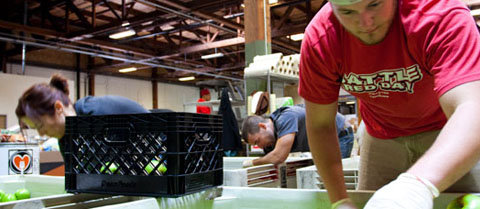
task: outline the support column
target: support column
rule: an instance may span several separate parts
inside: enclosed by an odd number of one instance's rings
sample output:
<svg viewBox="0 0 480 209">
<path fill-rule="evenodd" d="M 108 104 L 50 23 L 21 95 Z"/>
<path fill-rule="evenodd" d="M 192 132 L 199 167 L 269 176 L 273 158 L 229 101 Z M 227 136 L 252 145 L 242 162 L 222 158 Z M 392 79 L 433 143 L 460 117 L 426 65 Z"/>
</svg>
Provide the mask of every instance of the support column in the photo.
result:
<svg viewBox="0 0 480 209">
<path fill-rule="evenodd" d="M 76 88 L 76 100 L 79 100 L 80 98 L 80 85 L 81 79 L 80 72 L 81 74 L 80 59 L 81 55 L 77 53 L 76 56 L 76 64 L 75 68 L 76 72 L 76 82 L 75 80 Z"/>
<path fill-rule="evenodd" d="M 157 68 L 153 68 L 152 71 L 152 103 L 153 109 L 158 109 L 158 89 L 157 72 Z"/>
<path fill-rule="evenodd" d="M 94 58 L 90 56 L 88 58 L 88 95 L 93 96 L 95 96 L 95 72 L 93 71 L 94 67 Z"/>
<path fill-rule="evenodd" d="M 6 50 L 6 46 L 5 42 L 1 42 L 0 45 L 0 67 L 3 73 L 7 73 L 7 59 Z"/>
<path fill-rule="evenodd" d="M 270 9 L 268 2 L 268 0 L 244 0 L 245 8 L 244 7 L 245 34 L 245 65 L 246 67 L 253 62 L 253 58 L 258 55 L 264 55 L 271 54 L 271 32 Z M 245 80 L 246 97 L 250 95 L 254 92 L 259 90 L 263 91 L 267 91 L 267 83 L 266 79 L 255 79 L 249 78 Z"/>
<path fill-rule="evenodd" d="M 262 55 L 271 54 L 271 35 L 270 12 L 270 8 L 267 0 L 245 0 L 244 2 L 245 6 L 244 10 L 245 32 L 245 63 L 247 67 L 251 63 L 256 55 Z"/>
</svg>

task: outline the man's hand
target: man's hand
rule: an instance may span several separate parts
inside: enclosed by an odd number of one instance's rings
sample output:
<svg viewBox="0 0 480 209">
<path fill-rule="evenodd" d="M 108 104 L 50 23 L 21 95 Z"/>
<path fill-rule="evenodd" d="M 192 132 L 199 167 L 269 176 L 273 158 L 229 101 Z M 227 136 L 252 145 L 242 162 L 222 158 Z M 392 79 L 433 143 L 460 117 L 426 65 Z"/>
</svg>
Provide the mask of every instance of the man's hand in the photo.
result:
<svg viewBox="0 0 480 209">
<path fill-rule="evenodd" d="M 345 199 L 340 200 L 336 202 L 333 204 L 332 205 L 331 209 L 357 209 L 357 207 L 353 204 L 349 198 L 345 198 Z"/>
<path fill-rule="evenodd" d="M 244 160 L 242 164 L 243 168 L 245 168 L 253 166 L 253 160 Z"/>
<path fill-rule="evenodd" d="M 367 203 L 364 209 L 433 209 L 433 199 L 439 196 L 439 190 L 431 183 L 427 180 L 419 178 L 409 173 L 403 173 L 395 180 L 386 185 L 377 191 Z"/>
</svg>

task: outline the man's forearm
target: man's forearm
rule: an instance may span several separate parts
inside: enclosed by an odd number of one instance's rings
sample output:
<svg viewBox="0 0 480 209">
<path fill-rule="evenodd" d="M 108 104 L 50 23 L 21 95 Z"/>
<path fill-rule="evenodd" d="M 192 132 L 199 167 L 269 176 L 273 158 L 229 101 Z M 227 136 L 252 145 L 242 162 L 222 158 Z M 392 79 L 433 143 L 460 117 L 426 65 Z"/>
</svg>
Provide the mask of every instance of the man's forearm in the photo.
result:
<svg viewBox="0 0 480 209">
<path fill-rule="evenodd" d="M 317 169 L 323 181 L 328 192 L 331 203 L 348 197 L 346 191 L 343 174 L 343 170 L 342 166 L 340 150 L 337 138 L 335 128 L 330 130 L 316 130 L 309 132 L 309 143 L 313 158 Z"/>
<path fill-rule="evenodd" d="M 478 124 L 480 124 L 480 117 L 471 117 L 474 116 L 480 115 L 480 111 L 476 105 L 472 104 L 466 104 L 457 108 L 446 125 L 442 130 L 435 142 L 422 158 L 417 161 L 407 172 L 417 176 L 423 177 L 431 182 L 441 191 L 445 190 L 465 174 L 476 164 L 480 157 L 480 138 L 478 134 Z"/>
<path fill-rule="evenodd" d="M 276 155 L 273 151 L 264 156 L 253 160 L 253 165 L 274 164 L 279 164 L 285 161 L 284 159 L 282 160 L 280 156 Z"/>
</svg>

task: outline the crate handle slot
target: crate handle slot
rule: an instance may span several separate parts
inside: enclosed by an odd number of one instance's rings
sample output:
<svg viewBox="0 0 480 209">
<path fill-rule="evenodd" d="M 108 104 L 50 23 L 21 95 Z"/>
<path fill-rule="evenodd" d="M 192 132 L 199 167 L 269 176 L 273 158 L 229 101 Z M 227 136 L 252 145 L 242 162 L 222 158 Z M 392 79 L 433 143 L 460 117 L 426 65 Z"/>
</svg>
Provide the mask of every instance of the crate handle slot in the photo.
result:
<svg viewBox="0 0 480 209">
<path fill-rule="evenodd" d="M 129 138 L 130 138 L 130 134 L 132 131 L 133 130 L 129 127 L 108 127 L 110 128 L 105 128 L 104 135 L 105 136 L 109 136 L 104 138 L 105 142 L 112 144 L 120 144 L 127 143 Z"/>
</svg>

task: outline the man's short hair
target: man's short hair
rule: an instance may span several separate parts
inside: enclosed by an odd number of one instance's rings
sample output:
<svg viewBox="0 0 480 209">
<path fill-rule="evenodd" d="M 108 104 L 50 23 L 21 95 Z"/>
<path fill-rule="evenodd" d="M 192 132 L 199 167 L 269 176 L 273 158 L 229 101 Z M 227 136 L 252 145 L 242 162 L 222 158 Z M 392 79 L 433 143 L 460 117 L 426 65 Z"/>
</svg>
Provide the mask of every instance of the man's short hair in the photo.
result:
<svg viewBox="0 0 480 209">
<path fill-rule="evenodd" d="M 250 116 L 249 116 L 243 121 L 242 126 L 242 138 L 246 141 L 244 142 L 248 143 L 248 134 L 252 134 L 251 135 L 255 134 L 259 132 L 259 129 L 258 124 L 267 122 L 267 119 L 260 116 L 254 115 Z"/>
</svg>

